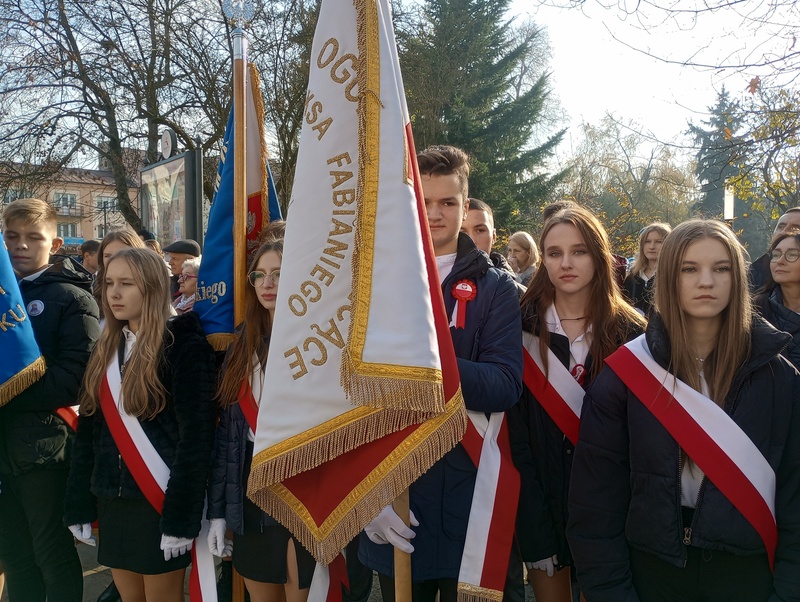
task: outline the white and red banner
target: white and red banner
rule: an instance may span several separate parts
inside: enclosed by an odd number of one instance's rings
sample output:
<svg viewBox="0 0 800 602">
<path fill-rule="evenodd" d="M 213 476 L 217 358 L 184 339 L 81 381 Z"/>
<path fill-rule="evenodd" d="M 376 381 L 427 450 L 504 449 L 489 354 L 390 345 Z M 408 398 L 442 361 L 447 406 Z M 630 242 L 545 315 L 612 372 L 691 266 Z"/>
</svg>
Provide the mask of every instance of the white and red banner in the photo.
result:
<svg viewBox="0 0 800 602">
<path fill-rule="evenodd" d="M 549 348 L 546 371 L 539 346 L 539 337 L 523 331 L 523 382 L 539 403 L 573 445 L 577 443 L 581 412 L 585 391 L 570 372 Z"/>
<path fill-rule="evenodd" d="M 248 495 L 258 505 L 290 529 L 321 563 L 328 565 L 361 529 L 462 438 L 467 421 L 425 214 L 388 0 L 322 1 L 310 62 L 310 76 L 291 203 L 288 213 L 282 269 L 264 387 L 260 400 L 253 462 Z"/>
<path fill-rule="evenodd" d="M 170 476 L 170 471 L 142 428 L 139 419 L 126 413 L 124 409 L 121 388 L 121 377 L 116 358 L 108 366 L 105 377 L 101 384 L 100 399 L 103 415 L 123 459 L 137 485 L 153 508 L 161 514 L 163 510 L 165 495 Z M 193 567 L 190 577 L 190 602 L 216 602 L 217 598 L 215 565 L 213 557 L 207 543 L 208 529 L 208 521 L 203 517 L 200 534 L 195 540 L 191 550 Z"/>
<path fill-rule="evenodd" d="M 638 399 L 646 406 L 708 478 L 754 527 L 764 542 L 771 566 L 773 567 L 777 542 L 777 529 L 775 515 L 775 497 L 776 479 L 774 471 L 756 445 L 722 408 L 709 398 L 673 376 L 656 362 L 647 346 L 644 334 L 617 350 L 605 361 Z"/>
</svg>

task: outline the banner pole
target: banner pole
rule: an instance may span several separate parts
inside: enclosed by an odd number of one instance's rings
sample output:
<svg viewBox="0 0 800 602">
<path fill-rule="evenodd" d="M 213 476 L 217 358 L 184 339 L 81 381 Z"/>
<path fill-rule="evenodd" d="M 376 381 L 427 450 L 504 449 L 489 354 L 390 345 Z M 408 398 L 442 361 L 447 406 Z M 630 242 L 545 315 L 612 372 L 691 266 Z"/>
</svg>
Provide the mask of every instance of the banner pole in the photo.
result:
<svg viewBox="0 0 800 602">
<path fill-rule="evenodd" d="M 411 555 L 394 548 L 394 573 L 395 595 L 395 602 L 412 602 L 412 584 Z M 410 511 L 409 490 L 407 489 L 397 497 L 393 503 L 394 510 L 408 527 L 410 524 Z"/>
<path fill-rule="evenodd" d="M 246 95 L 247 41 L 241 28 L 237 28 L 232 33 L 234 58 L 233 67 L 234 143 L 233 249 L 234 253 L 233 259 L 234 271 L 233 277 L 234 319 L 234 328 L 244 320 L 244 307 L 245 303 L 247 246 L 246 241 L 247 208 L 246 187 Z"/>
</svg>

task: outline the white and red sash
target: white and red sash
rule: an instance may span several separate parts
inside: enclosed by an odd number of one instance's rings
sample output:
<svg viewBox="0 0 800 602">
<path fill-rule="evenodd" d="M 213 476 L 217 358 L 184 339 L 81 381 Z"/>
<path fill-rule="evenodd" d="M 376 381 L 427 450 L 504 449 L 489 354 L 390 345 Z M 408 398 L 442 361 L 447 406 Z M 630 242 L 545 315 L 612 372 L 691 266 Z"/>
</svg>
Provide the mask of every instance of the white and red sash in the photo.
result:
<svg viewBox="0 0 800 602">
<path fill-rule="evenodd" d="M 237 399 L 246 421 L 249 427 L 251 435 L 255 438 L 255 432 L 258 422 L 259 404 L 257 400 L 260 400 L 261 396 L 263 380 L 263 371 L 256 355 L 253 360 L 255 362 L 251 377 L 247 380 L 243 382 L 240 388 Z"/>
<path fill-rule="evenodd" d="M 114 440 L 125 463 L 148 502 L 161 514 L 163 510 L 165 495 L 170 476 L 170 471 L 142 428 L 139 419 L 124 412 L 120 374 L 116 358 L 108 366 L 105 377 L 101 383 L 100 402 L 104 417 Z M 191 551 L 194 568 L 190 577 L 190 602 L 217 602 L 216 577 L 213 557 L 207 544 L 208 522 L 203 518 L 200 533 L 196 539 Z"/>
<path fill-rule="evenodd" d="M 778 535 L 775 514 L 776 479 L 774 471 L 756 445 L 725 411 L 712 400 L 673 376 L 654 360 L 646 343 L 643 334 L 619 349 L 605 361 L 638 399 L 647 407 L 687 454 L 758 532 L 764 543 L 770 563 L 773 568 Z"/>
<path fill-rule="evenodd" d="M 523 331 L 523 383 L 573 445 L 577 443 L 581 412 L 585 391 L 570 372 L 555 355 L 552 350 L 548 349 L 548 370 L 546 375 L 539 345 L 539 337 Z"/>
<path fill-rule="evenodd" d="M 343 597 L 342 587 L 349 589 L 349 584 L 346 561 L 344 556 L 341 552 L 327 567 L 317 562 L 310 587 L 308 598 L 309 602 L 343 602 Z"/>
<path fill-rule="evenodd" d="M 488 419 L 485 413 L 468 411 L 469 421 L 465 435 L 461 442 L 478 469 L 459 574 L 458 593 L 459 600 L 502 600 L 503 593 L 513 541 L 520 487 L 520 477 L 512 459 L 505 413 L 491 413 Z"/>
<path fill-rule="evenodd" d="M 67 406 L 55 409 L 55 413 L 66 422 L 73 432 L 77 431 L 78 421 L 78 410 L 79 406 Z"/>
</svg>

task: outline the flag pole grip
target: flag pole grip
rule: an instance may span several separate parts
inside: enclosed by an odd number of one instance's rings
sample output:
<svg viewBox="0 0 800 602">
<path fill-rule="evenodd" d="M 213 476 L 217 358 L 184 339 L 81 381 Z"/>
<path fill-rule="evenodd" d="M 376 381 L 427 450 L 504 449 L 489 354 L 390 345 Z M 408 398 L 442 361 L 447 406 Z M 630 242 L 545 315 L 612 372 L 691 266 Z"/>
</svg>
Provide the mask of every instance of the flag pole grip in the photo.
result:
<svg viewBox="0 0 800 602">
<path fill-rule="evenodd" d="M 412 602 L 411 555 L 394 548 L 394 575 L 395 597 L 395 602 Z M 409 490 L 407 489 L 397 497 L 393 503 L 393 507 L 398 516 L 402 519 L 408 527 L 410 524 L 410 513 Z"/>
</svg>

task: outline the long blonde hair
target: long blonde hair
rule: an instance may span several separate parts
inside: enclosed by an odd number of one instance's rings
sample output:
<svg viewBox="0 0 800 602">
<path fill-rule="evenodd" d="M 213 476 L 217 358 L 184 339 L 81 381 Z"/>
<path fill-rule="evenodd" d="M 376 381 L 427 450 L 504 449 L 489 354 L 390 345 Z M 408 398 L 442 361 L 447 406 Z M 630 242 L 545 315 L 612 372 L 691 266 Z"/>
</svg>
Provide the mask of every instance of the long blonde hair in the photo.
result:
<svg viewBox="0 0 800 602">
<path fill-rule="evenodd" d="M 658 232 L 665 239 L 672 229 L 668 223 L 654 222 L 643 228 L 639 236 L 638 243 L 638 252 L 630 268 L 629 273 L 634 275 L 638 274 L 647 266 L 648 260 L 644 252 L 644 244 L 649 234 L 653 232 Z"/>
<path fill-rule="evenodd" d="M 698 241 L 709 238 L 721 242 L 727 251 L 731 262 L 732 287 L 730 301 L 722 313 L 721 328 L 718 341 L 710 355 L 705 360 L 703 366 L 704 379 L 708 385 L 710 396 L 718 405 L 723 406 L 732 381 L 732 376 L 749 355 L 753 314 L 752 304 L 749 292 L 744 251 L 730 228 L 724 223 L 714 220 L 693 219 L 679 224 L 666 238 L 661 251 L 658 270 L 659 274 L 654 287 L 654 304 L 663 321 L 670 344 L 669 371 L 696 390 L 701 391 L 701 382 L 685 314 L 679 303 L 681 266 L 688 247 Z"/>
<path fill-rule="evenodd" d="M 509 243 L 514 242 L 524 249 L 529 254 L 528 263 L 524 266 L 518 266 L 520 272 L 524 272 L 530 266 L 538 267 L 540 260 L 539 251 L 535 241 L 529 233 L 524 231 L 518 231 L 509 236 Z"/>
<path fill-rule="evenodd" d="M 126 261 L 131 270 L 135 284 L 143 296 L 142 313 L 136 337 L 136 342 L 122 378 L 123 407 L 127 414 L 144 419 L 151 419 L 161 412 L 166 404 L 166 391 L 157 375 L 163 359 L 167 322 L 171 315 L 169 283 L 161 257 L 155 252 L 147 248 L 126 248 L 115 253 L 108 261 L 106 267 L 115 261 Z M 106 291 L 107 287 L 105 279 L 101 282 L 102 302 L 106 321 L 103 331 L 90 358 L 85 374 L 80 405 L 81 414 L 92 415 L 99 406 L 100 385 L 110 362 L 116 361 L 123 328 L 128 322 L 116 319 L 110 309 Z"/>
<path fill-rule="evenodd" d="M 625 300 L 616 283 L 611 246 L 606 230 L 597 218 L 585 208 L 575 204 L 558 211 L 546 221 L 540 237 L 539 246 L 545 254 L 545 240 L 551 229 L 557 224 L 568 224 L 574 226 L 580 234 L 592 259 L 595 273 L 590 286 L 589 300 L 586 310 L 587 324 L 592 324 L 593 334 L 590 350 L 592 358 L 591 378 L 596 377 L 604 366 L 604 361 L 629 335 L 631 329 L 644 327 L 645 321 Z M 547 369 L 547 349 L 549 345 L 550 335 L 545 319 L 545 311 L 554 303 L 556 293 L 546 269 L 540 268 L 536 272 L 521 301 L 523 314 L 534 308 L 537 318 L 541 352 Z"/>
</svg>

